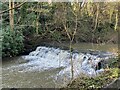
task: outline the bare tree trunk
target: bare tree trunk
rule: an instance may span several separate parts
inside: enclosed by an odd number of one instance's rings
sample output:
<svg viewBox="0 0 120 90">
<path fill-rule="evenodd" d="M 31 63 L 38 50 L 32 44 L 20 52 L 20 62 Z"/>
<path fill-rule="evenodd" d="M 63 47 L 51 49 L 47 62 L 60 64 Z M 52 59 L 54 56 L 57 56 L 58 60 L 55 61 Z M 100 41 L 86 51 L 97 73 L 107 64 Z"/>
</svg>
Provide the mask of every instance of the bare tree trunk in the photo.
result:
<svg viewBox="0 0 120 90">
<path fill-rule="evenodd" d="M 99 10 L 99 4 L 97 4 L 97 10 L 96 14 L 95 25 L 93 30 L 92 39 L 92 47 L 94 50 L 94 44 L 93 46 L 94 40 L 94 32 L 96 29 L 98 22 Z"/>
<path fill-rule="evenodd" d="M 116 19 L 115 28 L 114 26 L 115 32 L 117 30 L 118 22 L 118 12 L 116 12 Z"/>
<path fill-rule="evenodd" d="M 72 56 L 72 44 L 75 38 L 75 37 L 77 30 L 78 26 L 77 28 L 78 24 L 78 14 L 80 6 L 79 8 L 78 5 L 74 7 L 78 10 L 73 11 L 75 10 L 72 10 L 73 15 L 74 13 L 75 19 L 75 26 L 74 30 L 69 31 L 69 27 L 66 26 L 67 22 L 66 24 L 66 13 L 67 11 L 65 7 L 63 6 L 65 5 L 62 5 L 65 11 L 63 22 L 63 25 L 66 33 L 69 39 L 69 43 L 70 57 L 71 69 L 71 73 L 72 75 L 71 80 L 75 79 L 74 78 L 74 64 Z"/>
<path fill-rule="evenodd" d="M 37 12 L 36 23 L 36 34 L 40 33 L 38 31 L 38 29 L 39 25 L 38 27 L 39 21 L 38 23 L 39 16 L 39 12 Z M 38 10 L 38 6 L 37 4 L 37 8 Z"/>
<path fill-rule="evenodd" d="M 9 9 L 9 15 L 10 27 L 13 32 L 14 26 L 14 9 L 11 8 L 14 8 L 14 4 L 13 0 L 9 0 L 9 7 L 10 11 Z"/>
<path fill-rule="evenodd" d="M 120 69 L 120 39 L 119 41 L 120 37 L 120 26 L 119 25 L 118 27 L 117 29 L 118 31 L 118 57 L 119 55 L 118 59 L 119 61 L 118 66 Z M 117 6 L 118 4 L 118 17 L 119 21 L 118 19 L 118 26 L 120 23 L 120 2 L 118 2 Z"/>
<path fill-rule="evenodd" d="M 40 33 L 38 31 L 38 16 L 37 14 L 36 26 L 36 34 Z"/>
<path fill-rule="evenodd" d="M 114 9 L 113 6 L 111 10 L 110 8 L 110 15 L 109 18 L 110 16 L 109 21 L 111 23 L 112 16 L 113 14 Z"/>
<path fill-rule="evenodd" d="M 70 40 L 70 45 L 69 46 L 70 50 L 70 54 L 71 66 L 71 73 L 72 75 L 71 80 L 73 80 L 74 76 L 73 64 L 72 53 L 72 42 Z"/>
</svg>

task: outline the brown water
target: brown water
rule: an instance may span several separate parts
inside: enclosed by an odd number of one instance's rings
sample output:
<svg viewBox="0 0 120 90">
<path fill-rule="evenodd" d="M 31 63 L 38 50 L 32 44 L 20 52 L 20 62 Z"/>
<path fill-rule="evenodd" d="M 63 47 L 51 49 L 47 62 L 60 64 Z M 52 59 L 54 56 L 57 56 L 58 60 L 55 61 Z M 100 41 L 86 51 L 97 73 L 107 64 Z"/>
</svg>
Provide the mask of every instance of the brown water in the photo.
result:
<svg viewBox="0 0 120 90">
<path fill-rule="evenodd" d="M 60 83 L 62 82 L 56 81 L 54 80 L 54 76 L 61 70 L 63 69 L 61 68 L 53 69 L 40 72 L 41 71 L 27 72 L 22 72 L 22 70 L 21 69 L 17 70 L 19 69 L 9 69 L 10 67 L 14 65 L 18 65 L 22 63 L 25 63 L 24 59 L 23 59 L 20 57 L 14 57 L 12 58 L 7 58 L 3 60 L 2 65 L 2 86 L 5 88 L 9 87 L 11 88 L 15 87 L 13 88 L 49 88 L 60 87 L 65 84 L 63 83 L 65 82 Z M 83 50 L 92 49 L 104 51 L 107 51 L 116 53 L 118 50 L 117 46 L 116 44 L 100 45 L 94 45 L 94 47 L 92 47 L 92 44 L 88 43 L 82 43 L 78 44 L 73 44 L 73 48 L 79 51 Z"/>
<path fill-rule="evenodd" d="M 56 84 L 58 83 L 53 79 L 53 76 L 57 74 L 61 69 L 62 68 L 57 69 L 53 69 L 40 72 L 38 71 L 39 72 L 34 71 L 36 72 L 20 72 L 23 70 L 18 69 L 20 70 L 16 69 L 13 70 L 8 68 L 13 65 L 18 65 L 22 63 L 24 63 L 24 59 L 20 57 L 15 57 L 13 58 L 8 58 L 4 61 L 3 62 L 2 69 L 3 67 L 2 78 L 2 83 L 3 87 L 8 87 L 12 88 L 10 87 L 21 88 L 45 88 L 50 87 L 48 88 L 60 87 Z"/>
<path fill-rule="evenodd" d="M 118 45 L 116 44 L 111 44 L 113 43 L 109 44 L 104 44 L 106 45 L 102 44 L 104 45 L 100 44 L 102 45 L 98 44 L 86 43 L 80 43 L 76 44 L 73 44 L 73 48 L 80 51 L 83 50 L 91 49 L 96 50 L 105 51 L 112 52 L 117 54 L 118 50 Z"/>
</svg>

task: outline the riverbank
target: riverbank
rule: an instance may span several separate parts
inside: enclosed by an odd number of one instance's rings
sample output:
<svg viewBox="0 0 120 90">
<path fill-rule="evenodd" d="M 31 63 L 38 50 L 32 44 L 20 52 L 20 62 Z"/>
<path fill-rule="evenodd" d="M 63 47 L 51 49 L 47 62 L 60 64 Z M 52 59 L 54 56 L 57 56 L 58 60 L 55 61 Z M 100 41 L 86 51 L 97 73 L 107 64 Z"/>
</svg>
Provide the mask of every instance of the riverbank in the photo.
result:
<svg viewBox="0 0 120 90">
<path fill-rule="evenodd" d="M 120 79 L 119 81 L 120 75 L 120 65 L 119 65 L 120 63 L 118 58 L 110 60 L 109 64 L 108 62 L 108 67 L 109 68 L 105 69 L 105 72 L 94 78 L 90 78 L 85 76 L 85 75 L 80 76 L 76 78 L 65 87 L 60 90 L 69 90 L 70 88 L 80 90 L 84 90 L 92 88 L 94 89 L 99 88 L 103 89 L 102 90 L 110 88 L 112 89 L 116 89 L 120 88 Z"/>
</svg>

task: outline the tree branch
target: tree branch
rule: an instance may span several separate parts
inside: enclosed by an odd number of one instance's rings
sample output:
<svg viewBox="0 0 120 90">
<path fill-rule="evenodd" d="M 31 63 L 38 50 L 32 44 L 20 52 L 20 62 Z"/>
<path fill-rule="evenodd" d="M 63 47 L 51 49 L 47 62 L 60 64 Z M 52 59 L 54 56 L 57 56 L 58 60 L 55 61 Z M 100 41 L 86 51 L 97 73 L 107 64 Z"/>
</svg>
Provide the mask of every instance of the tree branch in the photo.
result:
<svg viewBox="0 0 120 90">
<path fill-rule="evenodd" d="M 27 0 L 26 1 L 18 5 L 17 5 L 13 8 L 5 10 L 1 12 L 0 13 L 1 14 L 2 14 L 11 10 L 14 9 L 21 7 L 22 5 L 26 3 Z"/>
</svg>

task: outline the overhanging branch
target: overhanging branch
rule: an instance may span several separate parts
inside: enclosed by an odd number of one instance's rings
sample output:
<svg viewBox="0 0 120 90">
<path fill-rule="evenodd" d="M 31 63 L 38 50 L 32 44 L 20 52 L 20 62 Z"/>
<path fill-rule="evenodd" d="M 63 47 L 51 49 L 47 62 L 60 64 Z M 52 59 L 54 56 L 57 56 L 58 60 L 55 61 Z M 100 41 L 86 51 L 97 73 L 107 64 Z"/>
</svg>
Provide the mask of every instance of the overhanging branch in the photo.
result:
<svg viewBox="0 0 120 90">
<path fill-rule="evenodd" d="M 26 1 L 18 5 L 17 5 L 13 8 L 5 10 L 1 12 L 0 13 L 1 14 L 2 14 L 11 10 L 14 9 L 21 7 L 22 5 L 26 3 L 27 0 Z"/>
</svg>

